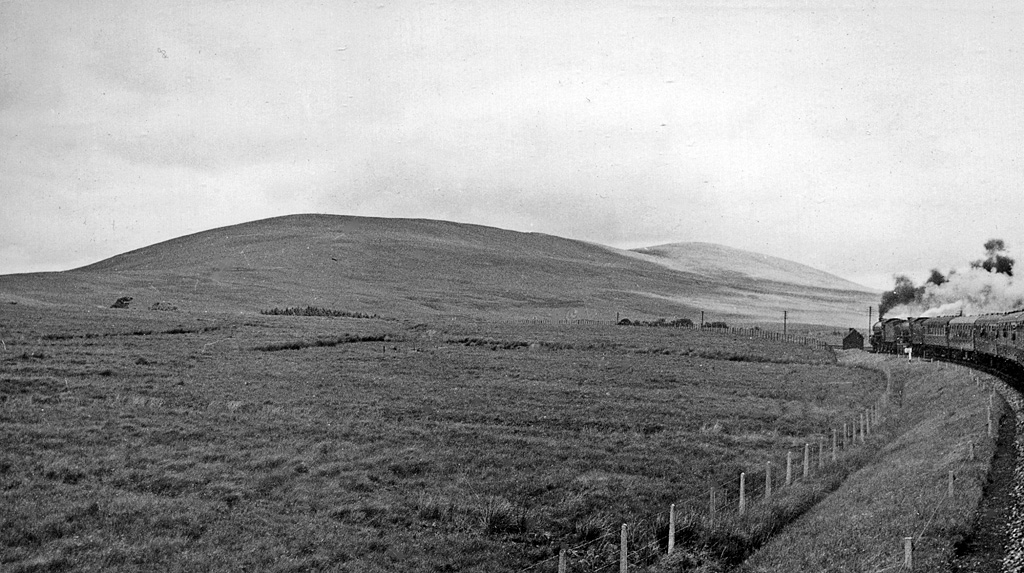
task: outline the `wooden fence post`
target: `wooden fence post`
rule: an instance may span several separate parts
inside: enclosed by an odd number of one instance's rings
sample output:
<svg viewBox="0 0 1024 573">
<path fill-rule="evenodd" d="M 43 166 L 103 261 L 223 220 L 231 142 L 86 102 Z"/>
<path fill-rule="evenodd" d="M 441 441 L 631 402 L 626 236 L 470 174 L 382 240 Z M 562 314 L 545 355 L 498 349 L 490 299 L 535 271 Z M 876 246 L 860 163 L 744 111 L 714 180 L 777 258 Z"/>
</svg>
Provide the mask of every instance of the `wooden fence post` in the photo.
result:
<svg viewBox="0 0 1024 573">
<path fill-rule="evenodd" d="M 824 466 L 824 437 L 819 436 L 818 445 L 818 469 L 821 470 Z"/>
<path fill-rule="evenodd" d="M 913 537 L 904 537 L 904 568 L 909 570 L 913 570 Z"/>
<path fill-rule="evenodd" d="M 745 513 L 746 500 L 745 497 L 745 473 L 741 471 L 740 478 L 739 501 L 739 514 L 742 515 Z"/>
<path fill-rule="evenodd" d="M 670 507 L 669 523 L 668 546 L 667 553 L 670 554 L 673 552 L 675 543 L 675 504 L 671 504 Z"/>
<path fill-rule="evenodd" d="M 954 471 L 949 469 L 948 476 L 948 494 L 951 498 L 954 494 Z"/>
<path fill-rule="evenodd" d="M 831 459 L 832 463 L 837 461 L 837 434 L 836 429 L 832 428 L 832 440 Z"/>
<path fill-rule="evenodd" d="M 993 435 L 992 410 L 991 405 L 987 409 L 987 427 L 988 437 L 992 437 Z"/>
<path fill-rule="evenodd" d="M 564 548 L 562 548 L 559 553 L 558 568 L 558 573 L 566 573 L 567 571 L 566 552 Z"/>
<path fill-rule="evenodd" d="M 710 490 L 709 513 L 709 527 L 713 529 L 716 519 L 716 509 L 717 505 L 716 500 L 716 490 L 714 486 L 711 486 Z"/>
<path fill-rule="evenodd" d="M 772 465 L 770 461 L 766 461 L 766 466 L 765 489 L 765 499 L 770 499 L 772 491 Z"/>
<path fill-rule="evenodd" d="M 847 448 L 847 435 L 848 431 L 847 428 L 847 424 L 845 421 L 843 424 L 843 435 L 842 446 L 844 450 Z"/>
<path fill-rule="evenodd" d="M 975 449 L 974 445 L 973 440 L 969 443 L 969 459 L 972 461 L 976 460 L 975 459 Z"/>
<path fill-rule="evenodd" d="M 620 573 L 628 573 L 628 560 L 627 537 L 627 527 L 625 523 L 621 525 L 620 544 Z"/>
<path fill-rule="evenodd" d="M 791 486 L 792 482 L 792 452 L 787 450 L 787 458 L 786 481 L 786 485 L 787 487 Z"/>
</svg>

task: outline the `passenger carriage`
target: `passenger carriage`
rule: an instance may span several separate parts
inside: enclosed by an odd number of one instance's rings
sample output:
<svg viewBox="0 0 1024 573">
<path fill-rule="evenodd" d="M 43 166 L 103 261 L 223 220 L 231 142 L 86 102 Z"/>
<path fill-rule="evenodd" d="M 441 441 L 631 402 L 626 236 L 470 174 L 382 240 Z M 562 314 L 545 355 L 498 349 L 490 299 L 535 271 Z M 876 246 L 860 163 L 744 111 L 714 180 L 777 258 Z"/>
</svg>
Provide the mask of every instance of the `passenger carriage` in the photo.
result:
<svg viewBox="0 0 1024 573">
<path fill-rule="evenodd" d="M 975 333 L 974 326 L 979 317 L 977 316 L 958 316 L 949 321 L 949 348 L 951 356 L 958 359 L 973 360 L 976 351 L 975 344 Z"/>
<path fill-rule="evenodd" d="M 948 356 L 949 352 L 949 323 L 954 317 L 950 316 L 928 317 L 921 323 L 922 337 L 922 342 L 925 354 L 943 357 Z"/>
<path fill-rule="evenodd" d="M 998 343 L 1000 339 L 1000 334 L 1001 328 L 998 323 L 1005 317 L 1002 314 L 985 315 L 978 317 L 974 325 L 975 337 L 975 345 L 979 360 L 988 365 L 993 365 L 999 356 Z"/>
</svg>

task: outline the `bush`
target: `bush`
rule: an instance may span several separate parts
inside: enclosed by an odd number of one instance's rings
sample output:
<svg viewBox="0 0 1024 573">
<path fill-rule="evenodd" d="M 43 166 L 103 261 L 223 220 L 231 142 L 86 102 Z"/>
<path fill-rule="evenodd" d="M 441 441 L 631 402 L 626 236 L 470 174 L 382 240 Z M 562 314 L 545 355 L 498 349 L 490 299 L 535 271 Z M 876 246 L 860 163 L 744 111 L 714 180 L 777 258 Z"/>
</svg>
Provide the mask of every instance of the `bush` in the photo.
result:
<svg viewBox="0 0 1024 573">
<path fill-rule="evenodd" d="M 363 342 L 378 342 L 391 340 L 388 335 L 355 335 L 347 334 L 343 336 L 331 338 L 322 338 L 311 341 L 305 341 L 303 340 L 269 344 L 255 347 L 254 350 L 270 352 L 288 350 L 295 350 L 312 347 L 331 347 L 343 344 Z"/>
<path fill-rule="evenodd" d="M 692 320 L 688 318 L 678 318 L 670 321 L 664 318 L 659 318 L 653 321 L 646 321 L 636 320 L 632 321 L 627 318 L 623 318 L 616 324 L 626 326 L 668 327 L 678 327 L 691 328 L 695 325 Z"/>
<path fill-rule="evenodd" d="M 342 311 L 312 306 L 303 307 L 290 307 L 282 309 L 275 308 L 268 310 L 260 310 L 261 314 L 270 315 L 305 316 L 336 317 L 371 319 L 377 319 L 382 318 L 378 315 L 355 312 Z"/>
<path fill-rule="evenodd" d="M 116 301 L 110 308 L 128 308 L 130 303 L 134 297 L 126 296 L 118 298 Z"/>
</svg>

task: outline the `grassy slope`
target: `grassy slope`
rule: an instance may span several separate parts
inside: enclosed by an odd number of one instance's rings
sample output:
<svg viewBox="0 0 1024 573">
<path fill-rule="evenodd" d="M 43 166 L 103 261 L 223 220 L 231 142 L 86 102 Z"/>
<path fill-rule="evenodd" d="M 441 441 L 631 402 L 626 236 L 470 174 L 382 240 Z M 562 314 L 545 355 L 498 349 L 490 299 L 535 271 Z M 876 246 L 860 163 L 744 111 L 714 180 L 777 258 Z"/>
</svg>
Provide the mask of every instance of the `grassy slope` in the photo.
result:
<svg viewBox="0 0 1024 573">
<path fill-rule="evenodd" d="M 740 468 L 755 467 L 863 406 L 880 391 L 880 378 L 867 371 L 830 365 L 828 356 L 799 346 L 666 329 L 479 324 L 419 325 L 392 321 L 113 311 L 37 310 L 21 306 L 4 309 L 0 468 L 0 541 L 5 569 L 16 570 L 280 570 L 334 569 L 344 571 L 515 571 L 554 554 L 559 545 L 602 537 L 628 521 L 638 544 L 654 541 L 656 519 L 668 503 L 706 490 L 708 482 L 733 479 Z M 273 352 L 254 349 L 297 341 L 336 340 L 347 332 L 372 340 Z M 608 540 L 575 557 L 596 563 L 614 560 L 615 544 Z"/>
<path fill-rule="evenodd" d="M 438 221 L 297 214 L 198 233 L 120 255 L 71 272 L 0 276 L 0 299 L 108 306 L 120 296 L 134 296 L 139 307 L 163 300 L 192 311 L 251 311 L 275 306 L 316 305 L 366 313 L 506 317 L 613 319 L 617 312 L 636 318 L 687 316 L 696 319 L 703 308 L 711 319 L 781 319 L 781 309 L 789 309 L 792 322 L 858 326 L 864 307 L 875 302 L 870 294 L 734 277 L 708 277 L 671 268 L 619 251 L 588 243 L 544 235 Z"/>
<path fill-rule="evenodd" d="M 774 539 L 745 565 L 748 571 L 878 571 L 898 569 L 903 559 L 903 536 L 915 536 L 915 571 L 946 571 L 953 546 L 970 531 L 995 445 L 987 435 L 986 410 L 989 392 L 970 383 L 973 375 L 949 365 L 918 363 L 910 365 L 894 357 L 859 356 L 859 360 L 889 369 L 898 385 L 902 383 L 902 407 L 896 407 L 876 438 L 881 446 L 874 461 L 855 474 L 823 502 Z M 951 498 L 947 496 L 948 472 L 952 469 L 956 475 L 955 492 Z M 968 460 L 968 443 L 975 442 L 976 461 Z"/>
<path fill-rule="evenodd" d="M 872 290 L 839 277 L 792 261 L 709 243 L 689 242 L 662 245 L 632 250 L 637 256 L 680 270 L 691 272 L 712 278 L 725 278 L 731 281 L 754 278 L 765 281 L 823 288 L 831 290 L 873 292 Z"/>
</svg>

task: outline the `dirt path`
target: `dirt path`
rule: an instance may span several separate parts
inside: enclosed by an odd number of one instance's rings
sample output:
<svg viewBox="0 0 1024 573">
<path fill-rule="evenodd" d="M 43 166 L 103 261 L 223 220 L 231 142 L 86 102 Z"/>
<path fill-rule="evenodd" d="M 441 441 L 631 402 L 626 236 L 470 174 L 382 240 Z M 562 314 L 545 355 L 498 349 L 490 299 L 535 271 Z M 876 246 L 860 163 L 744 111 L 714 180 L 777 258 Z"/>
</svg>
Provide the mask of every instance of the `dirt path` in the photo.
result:
<svg viewBox="0 0 1024 573">
<path fill-rule="evenodd" d="M 951 561 L 951 570 L 955 573 L 999 573 L 1003 571 L 1003 562 L 1009 538 L 1007 527 L 1013 504 L 1013 485 L 1018 456 L 1015 442 L 1016 416 L 1012 408 L 1007 408 L 1000 422 L 996 450 L 988 478 L 990 482 L 984 487 L 983 495 L 970 536 L 957 545 L 955 554 Z"/>
</svg>

